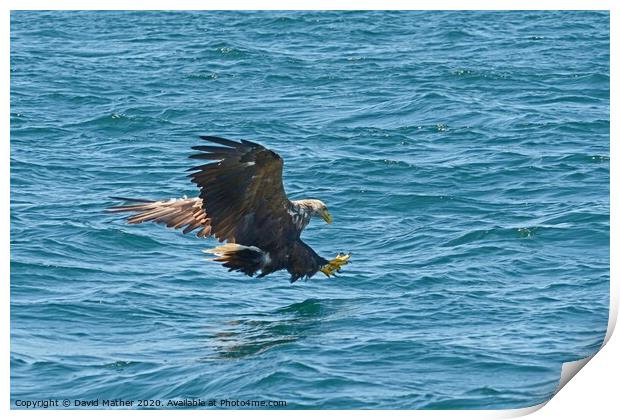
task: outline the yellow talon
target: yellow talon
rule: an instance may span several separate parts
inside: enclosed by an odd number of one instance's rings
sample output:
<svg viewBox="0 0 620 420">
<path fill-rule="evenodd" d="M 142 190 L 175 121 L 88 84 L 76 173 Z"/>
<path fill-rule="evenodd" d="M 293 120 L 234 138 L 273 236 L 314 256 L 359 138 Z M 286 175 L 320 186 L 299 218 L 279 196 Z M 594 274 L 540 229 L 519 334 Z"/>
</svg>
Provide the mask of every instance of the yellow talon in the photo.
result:
<svg viewBox="0 0 620 420">
<path fill-rule="evenodd" d="M 342 266 L 347 265 L 350 258 L 350 254 L 338 254 L 336 257 L 320 268 L 320 271 L 328 277 L 331 277 L 335 272 L 339 272 Z"/>
</svg>

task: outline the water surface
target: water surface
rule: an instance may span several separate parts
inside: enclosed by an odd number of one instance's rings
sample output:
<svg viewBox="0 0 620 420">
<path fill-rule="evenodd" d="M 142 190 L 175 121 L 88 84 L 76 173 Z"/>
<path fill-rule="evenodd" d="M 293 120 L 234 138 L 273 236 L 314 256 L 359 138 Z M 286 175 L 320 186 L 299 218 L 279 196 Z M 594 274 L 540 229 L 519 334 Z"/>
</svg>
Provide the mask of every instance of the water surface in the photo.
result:
<svg viewBox="0 0 620 420">
<path fill-rule="evenodd" d="M 609 290 L 609 13 L 589 12 L 12 12 L 11 17 L 11 399 L 158 399 L 209 398 L 286 400 L 289 408 L 519 408 L 547 401 L 557 386 L 562 362 L 590 355 L 600 347 L 607 325 Z M 291 198 L 318 197 L 327 203 L 336 222 L 331 226 L 315 219 L 303 236 L 324 257 L 351 251 L 352 262 L 336 280 L 317 277 L 291 285 L 285 272 L 253 280 L 206 261 L 202 250 L 216 244 L 155 225 L 130 226 L 102 209 L 113 204 L 108 195 L 164 198 L 198 194 L 184 172 L 195 163 L 186 158 L 202 133 L 257 141 L 277 151 L 285 160 L 285 187 Z"/>
</svg>

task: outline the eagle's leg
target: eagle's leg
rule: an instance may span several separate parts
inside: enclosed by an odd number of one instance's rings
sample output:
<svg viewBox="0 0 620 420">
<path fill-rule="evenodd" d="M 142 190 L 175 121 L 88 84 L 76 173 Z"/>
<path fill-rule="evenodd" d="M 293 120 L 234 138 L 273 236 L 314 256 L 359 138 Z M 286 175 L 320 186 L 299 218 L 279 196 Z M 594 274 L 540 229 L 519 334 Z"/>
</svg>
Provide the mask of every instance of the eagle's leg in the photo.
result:
<svg viewBox="0 0 620 420">
<path fill-rule="evenodd" d="M 350 255 L 346 254 L 338 254 L 336 257 L 320 268 L 320 271 L 328 277 L 331 277 L 335 272 L 339 272 L 342 266 L 347 265 Z"/>
</svg>

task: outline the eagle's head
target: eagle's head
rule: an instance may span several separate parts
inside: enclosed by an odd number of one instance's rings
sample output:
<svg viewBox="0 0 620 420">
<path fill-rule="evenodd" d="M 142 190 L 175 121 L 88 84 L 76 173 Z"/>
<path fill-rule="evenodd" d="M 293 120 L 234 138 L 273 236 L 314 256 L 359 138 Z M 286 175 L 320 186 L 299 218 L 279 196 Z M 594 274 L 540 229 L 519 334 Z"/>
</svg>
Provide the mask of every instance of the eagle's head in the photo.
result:
<svg viewBox="0 0 620 420">
<path fill-rule="evenodd" d="M 322 201 L 315 199 L 307 199 L 303 200 L 298 200 L 293 202 L 302 208 L 306 211 L 312 216 L 320 216 L 329 224 L 333 223 L 333 219 L 331 215 L 328 211 L 327 206 Z"/>
</svg>

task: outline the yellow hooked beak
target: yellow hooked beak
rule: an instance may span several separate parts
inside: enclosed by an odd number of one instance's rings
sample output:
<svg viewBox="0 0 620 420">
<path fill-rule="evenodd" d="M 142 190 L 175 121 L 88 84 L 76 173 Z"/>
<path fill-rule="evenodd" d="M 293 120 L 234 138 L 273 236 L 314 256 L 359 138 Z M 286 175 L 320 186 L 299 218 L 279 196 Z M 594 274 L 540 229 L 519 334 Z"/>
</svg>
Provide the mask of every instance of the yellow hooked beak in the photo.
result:
<svg viewBox="0 0 620 420">
<path fill-rule="evenodd" d="M 331 224 L 333 221 L 333 219 L 329 212 L 326 209 L 322 214 L 323 219 L 329 224 Z"/>
</svg>

